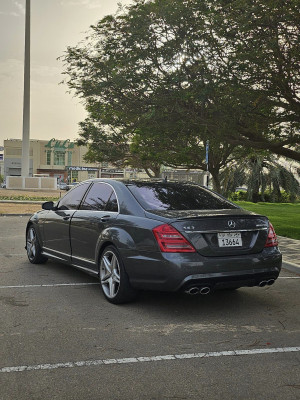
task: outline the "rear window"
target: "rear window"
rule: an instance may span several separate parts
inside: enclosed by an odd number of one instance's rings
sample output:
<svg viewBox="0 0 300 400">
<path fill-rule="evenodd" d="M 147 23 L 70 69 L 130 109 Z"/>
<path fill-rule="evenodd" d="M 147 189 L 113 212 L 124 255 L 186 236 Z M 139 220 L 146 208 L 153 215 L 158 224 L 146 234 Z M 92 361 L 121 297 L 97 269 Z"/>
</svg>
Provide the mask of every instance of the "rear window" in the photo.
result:
<svg viewBox="0 0 300 400">
<path fill-rule="evenodd" d="M 198 185 L 189 183 L 167 183 L 161 182 L 157 183 L 149 182 L 145 182 L 141 183 L 134 183 L 126 185 L 137 200 L 145 210 L 207 210 L 230 209 L 239 208 L 217 194 L 206 189 Z"/>
</svg>

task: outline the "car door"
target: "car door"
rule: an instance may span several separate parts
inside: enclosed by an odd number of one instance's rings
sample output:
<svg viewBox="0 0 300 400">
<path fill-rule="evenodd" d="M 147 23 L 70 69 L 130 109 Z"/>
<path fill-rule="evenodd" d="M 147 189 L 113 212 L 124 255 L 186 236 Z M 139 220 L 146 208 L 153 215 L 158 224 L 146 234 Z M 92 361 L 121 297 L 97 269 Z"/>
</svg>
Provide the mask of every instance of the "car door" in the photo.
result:
<svg viewBox="0 0 300 400">
<path fill-rule="evenodd" d="M 59 201 L 55 210 L 50 210 L 47 215 L 44 221 L 43 231 L 44 233 L 44 251 L 61 260 L 71 262 L 70 223 L 72 217 L 78 208 L 90 184 L 91 183 L 85 182 L 75 187 L 62 198 Z"/>
<path fill-rule="evenodd" d="M 72 263 L 93 271 L 97 271 L 97 267 L 95 263 L 95 253 L 98 240 L 103 230 L 109 226 L 111 226 L 118 214 L 118 203 L 115 191 L 109 183 L 95 182 L 89 190 L 79 209 L 74 215 L 72 219 L 70 230 L 72 257 Z"/>
</svg>

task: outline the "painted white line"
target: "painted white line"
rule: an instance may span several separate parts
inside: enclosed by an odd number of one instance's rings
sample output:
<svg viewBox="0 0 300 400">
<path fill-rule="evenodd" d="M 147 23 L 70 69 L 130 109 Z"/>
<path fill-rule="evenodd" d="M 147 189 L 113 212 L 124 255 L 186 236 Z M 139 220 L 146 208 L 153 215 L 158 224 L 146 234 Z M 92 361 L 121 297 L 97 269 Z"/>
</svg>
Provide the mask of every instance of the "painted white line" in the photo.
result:
<svg viewBox="0 0 300 400">
<path fill-rule="evenodd" d="M 74 286 L 79 286 L 94 285 L 98 285 L 101 283 L 95 282 L 89 282 L 85 283 L 72 283 L 52 284 L 45 284 L 25 285 L 14 285 L 4 286 L 0 286 L 0 289 L 4 289 L 21 288 L 27 288 L 46 287 L 55 287 Z M 277 279 L 300 279 L 300 277 L 280 277 Z"/>
<path fill-rule="evenodd" d="M 286 277 L 279 277 L 276 279 L 300 279 L 300 276 L 288 276 Z"/>
<path fill-rule="evenodd" d="M 45 287 L 53 287 L 72 286 L 79 286 L 94 285 L 98 285 L 101 283 L 95 282 L 88 282 L 86 283 L 71 283 L 53 284 L 46 284 L 28 285 L 24 285 L 6 286 L 0 286 L 0 289 L 13 288 L 26 288 Z"/>
<path fill-rule="evenodd" d="M 161 361 L 177 360 L 201 358 L 219 357 L 226 356 L 240 356 L 260 354 L 281 353 L 300 352 L 300 347 L 286 347 L 284 348 L 270 348 L 246 350 L 235 350 L 216 352 L 198 353 L 182 354 L 168 355 L 136 357 L 117 359 L 107 359 L 91 360 L 70 362 L 50 364 L 27 365 L 12 367 L 4 367 L 0 369 L 0 373 L 18 372 L 40 370 L 49 370 L 63 368 L 85 367 L 90 366 L 94 366 L 118 364 L 126 364 Z"/>
<path fill-rule="evenodd" d="M 22 256 L 24 256 L 24 253 L 20 254 L 17 254 L 13 253 L 15 254 L 0 254 L 0 256 L 5 257 Z"/>
</svg>

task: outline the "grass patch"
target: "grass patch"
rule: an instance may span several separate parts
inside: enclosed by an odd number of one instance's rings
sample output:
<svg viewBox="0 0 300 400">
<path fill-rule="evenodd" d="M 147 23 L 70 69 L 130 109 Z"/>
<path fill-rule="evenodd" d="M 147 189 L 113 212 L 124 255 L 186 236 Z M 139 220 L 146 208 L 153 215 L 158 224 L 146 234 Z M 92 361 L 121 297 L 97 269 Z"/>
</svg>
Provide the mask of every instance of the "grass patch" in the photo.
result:
<svg viewBox="0 0 300 400">
<path fill-rule="evenodd" d="M 277 234 L 282 236 L 300 240 L 300 203 L 255 203 L 240 201 L 236 202 L 236 204 L 245 209 L 263 215 L 267 216 L 272 223 L 274 227 Z"/>
</svg>

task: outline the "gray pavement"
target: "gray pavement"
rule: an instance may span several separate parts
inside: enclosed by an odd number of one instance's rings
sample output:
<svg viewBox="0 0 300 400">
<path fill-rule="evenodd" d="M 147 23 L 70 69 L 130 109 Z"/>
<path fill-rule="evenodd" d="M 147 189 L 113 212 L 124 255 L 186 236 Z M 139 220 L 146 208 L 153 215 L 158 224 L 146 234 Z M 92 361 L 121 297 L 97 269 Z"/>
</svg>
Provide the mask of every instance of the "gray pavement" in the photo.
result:
<svg viewBox="0 0 300 400">
<path fill-rule="evenodd" d="M 189 296 L 179 293 L 162 293 L 142 292 L 136 302 L 120 306 L 114 306 L 105 300 L 100 290 L 98 280 L 68 266 L 52 261 L 42 265 L 33 265 L 28 262 L 24 248 L 24 232 L 28 217 L 2 217 L 0 224 L 0 400 L 145 400 L 214 400 L 218 399 L 239 400 L 299 400 L 300 352 L 300 299 L 299 294 L 300 276 L 284 269 L 275 284 L 267 287 L 243 288 L 235 292 L 222 291 L 210 296 Z"/>
<path fill-rule="evenodd" d="M 278 236 L 279 246 L 283 256 L 283 267 L 288 270 L 289 270 L 298 274 L 300 274 L 300 240 L 297 240 L 280 236 Z"/>
</svg>

